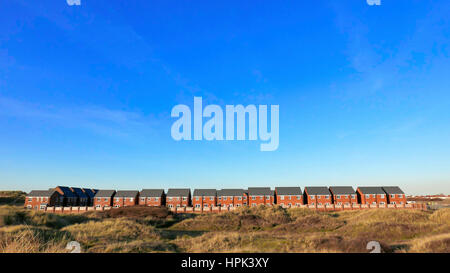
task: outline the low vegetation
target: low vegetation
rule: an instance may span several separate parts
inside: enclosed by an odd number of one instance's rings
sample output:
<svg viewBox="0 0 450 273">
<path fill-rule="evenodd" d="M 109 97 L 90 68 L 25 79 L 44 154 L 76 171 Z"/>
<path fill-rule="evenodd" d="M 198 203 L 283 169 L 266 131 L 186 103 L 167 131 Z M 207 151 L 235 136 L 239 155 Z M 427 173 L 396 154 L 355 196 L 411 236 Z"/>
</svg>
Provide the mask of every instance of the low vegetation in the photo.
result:
<svg viewBox="0 0 450 273">
<path fill-rule="evenodd" d="M 83 252 L 370 252 L 366 248 L 368 241 L 379 241 L 384 252 L 450 252 L 450 209 L 446 208 L 433 211 L 379 209 L 333 212 L 320 212 L 308 209 L 285 209 L 278 207 L 241 208 L 235 211 L 221 214 L 206 214 L 200 215 L 184 214 L 174 215 L 164 208 L 131 207 L 101 212 L 88 212 L 78 215 L 44 213 L 26 210 L 19 206 L 3 205 L 0 209 L 0 252 L 68 252 L 66 245 L 72 241 L 80 242 Z"/>
</svg>

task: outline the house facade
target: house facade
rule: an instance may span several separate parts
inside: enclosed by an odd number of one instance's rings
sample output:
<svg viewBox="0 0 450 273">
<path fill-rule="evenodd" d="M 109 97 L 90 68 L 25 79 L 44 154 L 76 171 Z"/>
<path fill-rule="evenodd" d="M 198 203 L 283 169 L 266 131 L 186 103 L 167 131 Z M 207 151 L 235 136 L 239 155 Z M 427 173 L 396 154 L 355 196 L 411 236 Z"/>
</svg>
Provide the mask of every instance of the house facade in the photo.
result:
<svg viewBox="0 0 450 273">
<path fill-rule="evenodd" d="M 88 206 L 93 206 L 94 202 L 94 198 L 95 194 L 99 191 L 96 189 L 92 189 L 82 188 L 82 190 L 88 198 L 87 205 Z"/>
<path fill-rule="evenodd" d="M 305 187 L 304 192 L 304 199 L 306 204 L 311 205 L 316 205 L 320 206 L 331 205 L 333 202 L 331 193 L 328 188 L 329 187 L 314 187 L 308 186 L 310 187 Z"/>
<path fill-rule="evenodd" d="M 329 188 L 330 192 L 332 193 L 333 203 L 337 205 L 354 205 L 358 204 L 358 200 L 356 192 L 351 186 L 333 186 Z"/>
<path fill-rule="evenodd" d="M 357 193 L 360 204 L 377 205 L 383 205 L 387 204 L 387 199 L 386 194 L 382 187 L 358 187 L 357 189 Z"/>
<path fill-rule="evenodd" d="M 215 206 L 217 206 L 217 193 L 216 189 L 195 189 L 193 193 L 192 200 L 192 206 L 195 208 L 209 208 Z"/>
<path fill-rule="evenodd" d="M 70 187 L 71 191 L 76 194 L 78 198 L 77 199 L 76 206 L 88 206 L 89 197 L 86 194 L 81 188 L 74 187 Z"/>
<path fill-rule="evenodd" d="M 34 190 L 27 194 L 27 195 L 25 199 L 24 207 L 28 209 L 43 210 L 50 206 L 55 206 L 55 204 L 59 198 L 60 196 L 59 192 L 51 190 Z"/>
<path fill-rule="evenodd" d="M 116 192 L 115 190 L 98 190 L 95 195 L 93 199 L 93 206 L 97 208 L 113 207 L 113 197 L 115 196 Z"/>
<path fill-rule="evenodd" d="M 222 189 L 218 191 L 217 192 L 217 206 L 224 207 L 239 207 L 246 206 L 248 201 L 248 196 L 247 192 L 242 189 Z"/>
<path fill-rule="evenodd" d="M 190 206 L 191 202 L 191 192 L 189 188 L 181 188 L 176 189 L 172 188 L 173 189 L 168 189 L 166 200 L 167 207 L 172 208 L 182 207 L 186 207 Z"/>
<path fill-rule="evenodd" d="M 113 207 L 117 208 L 121 207 L 134 206 L 138 204 L 139 191 L 135 190 L 120 190 L 122 191 L 117 191 L 113 199 Z"/>
<path fill-rule="evenodd" d="M 144 189 L 140 192 L 139 197 L 139 205 L 148 206 L 164 206 L 165 204 L 166 198 L 165 194 L 164 189 Z"/>
<path fill-rule="evenodd" d="M 299 187 L 276 187 L 275 190 L 275 203 L 283 207 L 292 207 L 296 206 L 298 207 L 303 204 L 303 200 L 301 188 Z"/>
<path fill-rule="evenodd" d="M 256 206 L 261 205 L 265 205 L 270 206 L 274 204 L 274 191 L 271 190 L 270 187 L 249 187 L 248 190 L 248 205 L 253 207 Z"/>
<path fill-rule="evenodd" d="M 53 189 L 48 189 L 50 190 L 54 190 L 58 192 L 59 193 L 59 197 L 56 201 L 55 206 L 59 206 L 63 207 L 68 206 L 77 206 L 78 204 L 78 195 L 72 191 L 70 187 L 64 186 L 57 186 L 57 187 Z"/>
<path fill-rule="evenodd" d="M 388 204 L 394 204 L 403 205 L 407 203 L 406 196 L 404 192 L 397 186 L 385 186 L 383 187 L 382 188 L 387 196 L 387 200 Z"/>
</svg>

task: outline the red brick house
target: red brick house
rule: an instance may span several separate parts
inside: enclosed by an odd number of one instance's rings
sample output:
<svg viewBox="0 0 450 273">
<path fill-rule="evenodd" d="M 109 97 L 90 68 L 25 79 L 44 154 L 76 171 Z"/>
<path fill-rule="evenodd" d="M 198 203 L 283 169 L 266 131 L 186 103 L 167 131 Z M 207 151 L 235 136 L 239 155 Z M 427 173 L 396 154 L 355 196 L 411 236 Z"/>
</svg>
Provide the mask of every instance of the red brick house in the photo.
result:
<svg viewBox="0 0 450 273">
<path fill-rule="evenodd" d="M 275 203 L 283 207 L 292 207 L 296 206 L 298 207 L 303 204 L 302 192 L 300 187 L 276 187 L 275 190 Z"/>
<path fill-rule="evenodd" d="M 223 207 L 237 207 L 246 206 L 248 203 L 248 194 L 242 189 L 223 189 L 218 191 L 217 192 L 217 205 Z"/>
<path fill-rule="evenodd" d="M 270 187 L 252 187 L 248 188 L 248 195 L 249 203 L 248 201 L 249 206 L 267 205 L 270 206 L 274 204 L 274 191 L 271 190 Z"/>
<path fill-rule="evenodd" d="M 144 189 L 140 192 L 139 197 L 139 205 L 150 206 L 164 206 L 165 204 L 165 198 L 166 200 L 164 189 Z"/>
<path fill-rule="evenodd" d="M 382 187 L 358 187 L 357 190 L 358 199 L 361 205 L 362 204 L 366 204 L 373 205 L 380 204 L 382 205 L 387 204 L 387 199 L 386 194 L 383 189 Z"/>
<path fill-rule="evenodd" d="M 24 207 L 28 209 L 43 210 L 45 210 L 48 206 L 53 207 L 51 206 L 55 206 L 56 201 L 58 200 L 60 196 L 59 192 L 51 190 L 34 190 L 27 194 L 27 195 L 25 199 Z"/>
<path fill-rule="evenodd" d="M 113 197 L 115 196 L 116 192 L 115 190 L 98 190 L 95 195 L 93 199 L 93 206 L 97 208 L 99 208 L 112 207 L 113 203 Z"/>
<path fill-rule="evenodd" d="M 77 199 L 76 206 L 87 206 L 88 204 L 89 198 L 84 191 L 80 188 L 74 187 L 70 187 L 71 191 L 76 194 L 78 198 Z"/>
<path fill-rule="evenodd" d="M 167 207 L 172 208 L 182 207 L 186 207 L 190 206 L 191 202 L 191 194 L 190 189 L 186 188 L 181 188 L 183 189 L 169 189 L 167 193 L 166 199 L 166 203 Z"/>
<path fill-rule="evenodd" d="M 402 205 L 407 203 L 405 193 L 397 186 L 389 186 L 387 187 L 382 187 L 384 191 L 387 195 L 387 200 L 388 204 L 398 204 Z"/>
<path fill-rule="evenodd" d="M 192 201 L 192 206 L 195 208 L 209 208 L 215 206 L 217 206 L 217 193 L 216 189 L 195 189 L 193 194 Z"/>
<path fill-rule="evenodd" d="M 113 207 L 117 208 L 121 207 L 134 206 L 138 204 L 139 192 L 140 191 L 134 190 L 120 190 L 122 191 L 117 191 L 113 199 Z"/>
<path fill-rule="evenodd" d="M 69 187 L 63 186 L 57 186 L 57 187 L 53 189 L 48 189 L 57 191 L 60 195 L 58 199 L 56 201 L 55 206 L 63 206 L 61 207 L 70 206 L 77 206 L 78 204 L 78 197 Z"/>
<path fill-rule="evenodd" d="M 333 202 L 331 193 L 328 188 L 329 187 L 305 187 L 304 194 L 304 201 L 306 204 L 313 205 L 320 205 L 318 206 L 331 205 Z"/>
<path fill-rule="evenodd" d="M 358 204 L 358 200 L 357 195 L 353 187 L 349 186 L 333 186 L 329 188 L 330 192 L 332 193 L 333 203 L 337 205 L 349 205 Z"/>
</svg>

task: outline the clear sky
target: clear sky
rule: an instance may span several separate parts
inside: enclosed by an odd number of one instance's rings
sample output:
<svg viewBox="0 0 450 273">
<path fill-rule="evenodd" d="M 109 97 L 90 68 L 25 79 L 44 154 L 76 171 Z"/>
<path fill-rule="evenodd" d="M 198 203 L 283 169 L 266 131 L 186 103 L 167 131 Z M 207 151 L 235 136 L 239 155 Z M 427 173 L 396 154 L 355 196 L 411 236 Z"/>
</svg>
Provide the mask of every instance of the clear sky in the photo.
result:
<svg viewBox="0 0 450 273">
<path fill-rule="evenodd" d="M 382 0 L 381 6 L 368 6 L 365 0 L 255 1 L 119 1 L 81 0 L 81 6 L 69 6 L 65 0 L 31 1 L 0 1 L 0 189 L 44 189 L 58 185 L 126 189 L 184 187 L 215 188 L 259 186 L 370 185 L 400 185 L 407 194 L 428 193 L 450 193 L 450 0 Z M 172 107 L 180 103 L 192 105 L 194 96 L 202 96 L 204 104 L 255 104 L 280 105 L 280 143 L 277 152 L 260 152 L 259 141 L 174 141 L 170 135 Z"/>
</svg>

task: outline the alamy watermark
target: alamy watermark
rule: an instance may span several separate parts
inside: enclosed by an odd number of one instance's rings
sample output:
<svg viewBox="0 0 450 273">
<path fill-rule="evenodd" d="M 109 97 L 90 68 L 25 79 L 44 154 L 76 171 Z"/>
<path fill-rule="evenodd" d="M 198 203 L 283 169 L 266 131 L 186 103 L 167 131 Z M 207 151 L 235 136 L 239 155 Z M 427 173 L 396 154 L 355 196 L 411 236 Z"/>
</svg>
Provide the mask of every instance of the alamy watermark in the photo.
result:
<svg viewBox="0 0 450 273">
<path fill-rule="evenodd" d="M 73 5 L 80 6 L 81 4 L 81 0 L 66 0 L 67 4 L 70 6 L 75 6 Z"/>
<path fill-rule="evenodd" d="M 381 0 L 366 0 L 367 4 L 371 6 L 376 5 L 378 6 L 381 5 Z"/>
<path fill-rule="evenodd" d="M 255 141 L 259 139 L 264 142 L 260 144 L 260 151 L 274 151 L 278 149 L 279 143 L 279 105 L 270 105 L 270 132 L 268 126 L 268 105 L 258 105 L 258 107 L 252 104 L 244 107 L 243 105 L 225 105 L 225 116 L 221 107 L 217 105 L 208 105 L 203 108 L 202 97 L 194 97 L 193 126 L 193 137 L 191 131 L 192 118 L 190 106 L 181 104 L 177 105 L 172 108 L 171 116 L 179 119 L 174 122 L 171 128 L 171 135 L 173 139 L 177 141 L 184 140 L 204 140 L 211 141 L 215 140 L 219 141 L 226 140 L 228 141 L 235 140 L 235 126 L 236 128 L 236 140 L 244 140 Z M 248 116 L 248 138 L 246 138 L 246 122 Z M 203 124 L 203 118 L 208 118 L 210 119 Z M 225 124 L 225 135 L 224 132 L 224 122 Z M 235 116 L 236 118 L 236 127 L 235 124 Z"/>
</svg>

